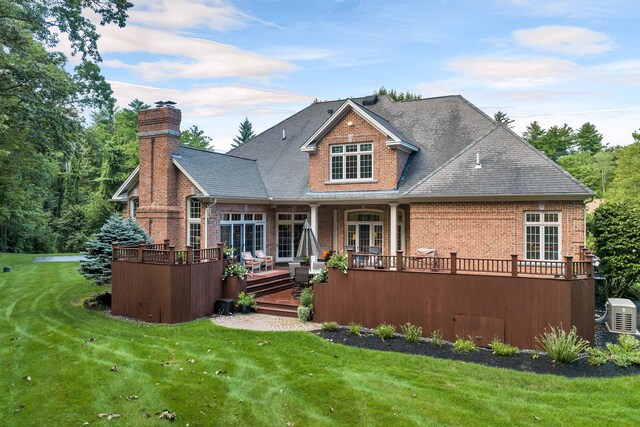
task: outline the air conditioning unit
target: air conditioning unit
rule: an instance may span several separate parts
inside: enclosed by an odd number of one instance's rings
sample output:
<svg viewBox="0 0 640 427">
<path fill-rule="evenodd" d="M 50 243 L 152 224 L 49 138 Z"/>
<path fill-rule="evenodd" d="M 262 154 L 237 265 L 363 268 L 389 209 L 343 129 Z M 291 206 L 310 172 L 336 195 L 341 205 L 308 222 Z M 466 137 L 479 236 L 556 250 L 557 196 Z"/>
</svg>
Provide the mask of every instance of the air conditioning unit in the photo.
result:
<svg viewBox="0 0 640 427">
<path fill-rule="evenodd" d="M 632 334 L 636 334 L 639 332 L 636 330 L 637 322 L 637 310 L 635 305 L 630 299 L 614 298 L 607 299 L 607 312 L 608 314 L 606 322 L 607 327 L 610 332 Z"/>
</svg>

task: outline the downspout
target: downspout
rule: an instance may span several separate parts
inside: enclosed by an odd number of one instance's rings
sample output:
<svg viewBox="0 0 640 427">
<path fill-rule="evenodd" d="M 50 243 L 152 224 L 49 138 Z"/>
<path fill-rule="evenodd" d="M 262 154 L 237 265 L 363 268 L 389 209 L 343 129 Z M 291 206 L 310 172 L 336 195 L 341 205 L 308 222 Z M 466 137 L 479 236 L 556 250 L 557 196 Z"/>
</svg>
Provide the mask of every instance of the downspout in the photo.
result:
<svg viewBox="0 0 640 427">
<path fill-rule="evenodd" d="M 205 210 L 205 243 L 204 247 L 206 248 L 210 247 L 208 245 L 208 226 L 209 212 L 210 208 L 216 204 L 217 204 L 217 198 L 214 198 L 212 203 L 208 204 L 206 209 Z"/>
</svg>

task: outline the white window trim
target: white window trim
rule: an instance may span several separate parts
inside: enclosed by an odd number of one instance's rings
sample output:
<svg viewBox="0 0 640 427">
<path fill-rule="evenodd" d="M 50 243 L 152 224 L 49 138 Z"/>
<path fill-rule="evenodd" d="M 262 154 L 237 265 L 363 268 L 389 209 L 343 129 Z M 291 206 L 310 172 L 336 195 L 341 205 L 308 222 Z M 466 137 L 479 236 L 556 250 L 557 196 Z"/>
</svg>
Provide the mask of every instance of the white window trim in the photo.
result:
<svg viewBox="0 0 640 427">
<path fill-rule="evenodd" d="M 233 225 L 244 225 L 249 224 L 258 225 L 262 225 L 262 230 L 263 234 L 262 239 L 262 247 L 255 247 L 253 251 L 258 250 L 266 251 L 267 245 L 267 234 L 268 232 L 266 222 L 266 214 L 264 211 L 250 212 L 222 212 L 220 218 L 220 223 L 219 225 L 220 231 L 222 226 L 231 226 L 233 231 Z M 236 214 L 241 214 L 241 220 L 227 220 L 221 219 L 226 215 L 230 216 Z M 248 221 L 245 217 L 246 214 L 253 215 L 253 219 Z M 262 215 L 262 220 L 255 220 L 255 214 Z M 242 239 L 244 243 L 244 235 Z M 233 246 L 237 249 L 239 248 Z"/>
<path fill-rule="evenodd" d="M 397 225 L 401 226 L 400 241 L 401 245 L 396 249 L 398 250 L 402 250 L 403 252 L 405 251 L 406 243 L 406 214 L 404 209 L 397 208 L 397 214 L 401 214 L 401 221 L 399 218 L 397 221 Z"/>
<path fill-rule="evenodd" d="M 345 246 L 348 246 L 349 237 L 348 232 L 349 225 L 356 225 L 356 247 L 358 247 L 359 232 L 357 225 L 360 224 L 369 224 L 373 226 L 378 225 L 382 226 L 382 239 L 381 254 L 385 254 L 385 235 L 384 214 L 384 210 L 374 209 L 353 209 L 351 210 L 346 210 L 344 216 L 345 226 L 344 228 Z M 349 214 L 355 212 L 370 212 L 379 213 L 382 221 L 348 221 Z M 373 235 L 371 233 L 370 242 L 373 240 Z M 373 230 L 370 231 L 373 233 Z"/>
<path fill-rule="evenodd" d="M 375 156 L 374 155 L 374 144 L 370 141 L 363 142 L 343 143 L 329 145 L 329 178 L 328 183 L 359 183 L 376 182 L 374 175 Z M 346 166 L 346 156 L 350 155 L 355 155 L 357 158 L 357 170 L 358 178 L 346 178 L 347 169 Z M 371 154 L 371 178 L 360 178 L 361 170 L 361 155 Z M 333 177 L 332 159 L 336 157 L 342 157 L 343 159 L 342 178 L 337 179 Z M 359 149 L 354 152 L 346 152 L 346 145 L 356 145 Z M 371 144 L 371 151 L 361 151 L 359 147 L 363 144 Z M 337 146 L 343 146 L 343 153 L 333 153 L 333 147 Z"/>
<path fill-rule="evenodd" d="M 297 220 L 293 218 L 297 214 L 303 214 L 307 215 L 307 220 L 310 220 L 311 216 L 310 211 L 304 211 L 300 212 L 276 212 L 276 261 L 294 261 L 296 257 L 295 255 L 297 248 L 292 248 L 292 257 L 278 257 L 278 250 L 280 242 L 279 233 L 279 225 L 284 224 L 288 225 L 292 225 L 292 228 L 296 224 L 304 224 L 305 220 Z M 290 215 L 289 219 L 281 219 L 278 217 L 282 214 L 285 215 Z"/>
<path fill-rule="evenodd" d="M 563 259 L 562 242 L 562 211 L 525 211 L 523 214 L 523 256 L 526 261 L 560 261 Z M 544 226 L 558 226 L 558 259 L 548 259 L 544 258 Z M 541 227 L 540 234 L 541 239 L 540 244 L 540 259 L 531 259 L 527 258 L 527 237 L 526 230 L 528 226 L 537 226 Z M 527 222 L 526 218 L 528 214 L 541 214 L 541 222 Z M 544 214 L 558 214 L 558 222 L 544 222 Z"/>
<path fill-rule="evenodd" d="M 201 221 L 203 204 L 201 199 L 197 197 L 188 197 L 186 203 L 187 208 L 187 213 L 186 218 L 187 216 L 186 236 L 187 246 L 193 246 L 193 242 L 191 240 L 191 231 L 190 233 L 191 224 L 200 224 L 200 234 L 201 248 L 202 246 L 202 228 Z M 191 201 L 194 199 L 198 199 L 200 202 L 200 217 L 194 219 L 191 215 Z"/>
<path fill-rule="evenodd" d="M 136 209 L 135 204 L 137 201 L 139 206 L 139 197 L 131 197 L 129 201 L 129 217 L 134 219 L 136 218 L 136 214 L 137 208 Z"/>
</svg>

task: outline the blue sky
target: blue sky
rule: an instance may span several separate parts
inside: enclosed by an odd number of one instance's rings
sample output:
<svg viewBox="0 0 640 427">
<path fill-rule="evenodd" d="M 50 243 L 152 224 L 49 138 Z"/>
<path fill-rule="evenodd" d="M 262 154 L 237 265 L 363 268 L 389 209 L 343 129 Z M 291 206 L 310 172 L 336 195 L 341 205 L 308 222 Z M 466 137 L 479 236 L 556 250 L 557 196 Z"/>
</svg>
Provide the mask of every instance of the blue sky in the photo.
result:
<svg viewBox="0 0 640 427">
<path fill-rule="evenodd" d="M 99 29 L 103 73 L 110 82 L 121 107 L 137 97 L 150 104 L 157 100 L 175 100 L 183 111 L 183 129 L 195 123 L 212 137 L 216 151 L 227 151 L 242 119 L 248 116 L 259 133 L 309 104 L 315 98 L 322 100 L 368 95 L 381 86 L 419 93 L 425 97 L 460 93 L 490 115 L 500 109 L 516 120 L 515 128 L 519 133 L 534 119 L 546 127 L 566 123 L 576 128 L 588 120 L 597 125 L 608 144 L 629 144 L 632 132 L 640 127 L 640 57 L 637 4 L 632 1 L 546 1 L 542 0 L 424 1 L 323 0 L 313 1 L 136 0 L 125 29 L 114 26 Z"/>
</svg>

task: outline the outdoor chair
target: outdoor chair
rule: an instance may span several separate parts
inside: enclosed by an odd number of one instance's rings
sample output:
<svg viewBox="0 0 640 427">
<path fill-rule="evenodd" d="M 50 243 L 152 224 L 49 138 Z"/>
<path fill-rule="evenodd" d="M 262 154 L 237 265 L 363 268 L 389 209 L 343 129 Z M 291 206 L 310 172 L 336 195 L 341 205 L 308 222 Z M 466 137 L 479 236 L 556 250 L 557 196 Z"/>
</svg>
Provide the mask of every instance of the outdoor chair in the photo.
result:
<svg viewBox="0 0 640 427">
<path fill-rule="evenodd" d="M 251 273 L 256 270 L 260 271 L 262 263 L 263 262 L 259 259 L 252 256 L 251 252 L 242 252 L 241 254 L 245 267 L 251 269 Z"/>
<path fill-rule="evenodd" d="M 310 266 L 310 271 L 316 272 L 318 271 L 326 265 L 325 262 L 317 261 L 313 262 L 312 262 Z"/>
<path fill-rule="evenodd" d="M 264 251 L 260 250 L 256 250 L 255 253 L 255 258 L 259 259 L 262 263 L 262 264 L 265 268 L 265 271 L 268 270 L 268 267 L 271 266 L 273 271 L 274 267 L 274 263 L 273 258 L 274 257 L 265 255 Z"/>
<path fill-rule="evenodd" d="M 303 288 L 308 287 L 310 278 L 309 273 L 309 269 L 306 267 L 295 267 L 295 276 L 294 280 L 293 293 L 292 293 L 294 298 L 298 298 Z"/>
<path fill-rule="evenodd" d="M 380 256 L 381 252 L 381 247 L 371 246 L 369 248 L 370 260 L 369 258 L 370 267 L 379 268 L 384 268 L 384 265 L 383 260 Z"/>
<path fill-rule="evenodd" d="M 289 265 L 290 280 L 293 282 L 295 278 L 295 268 L 301 266 L 301 263 L 299 262 L 290 262 Z"/>
</svg>

